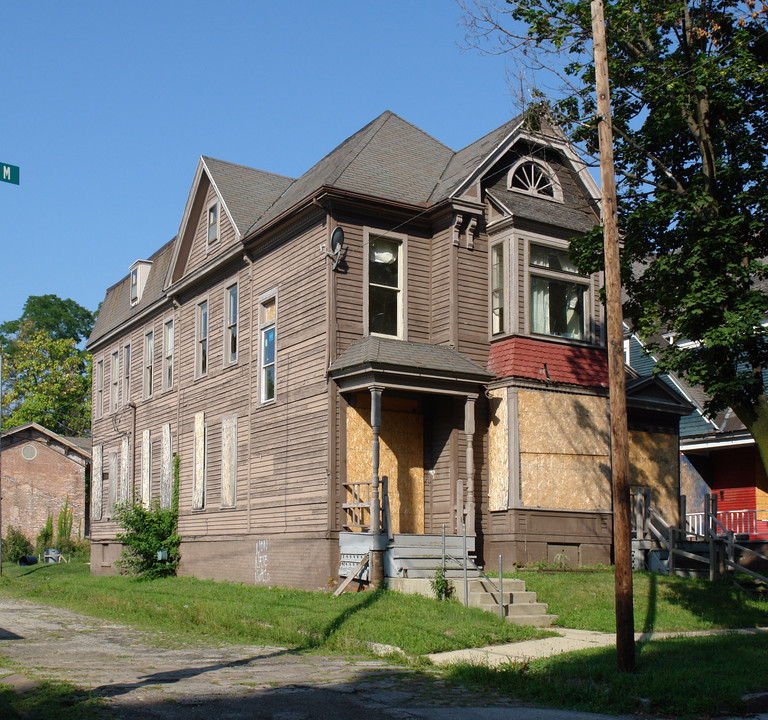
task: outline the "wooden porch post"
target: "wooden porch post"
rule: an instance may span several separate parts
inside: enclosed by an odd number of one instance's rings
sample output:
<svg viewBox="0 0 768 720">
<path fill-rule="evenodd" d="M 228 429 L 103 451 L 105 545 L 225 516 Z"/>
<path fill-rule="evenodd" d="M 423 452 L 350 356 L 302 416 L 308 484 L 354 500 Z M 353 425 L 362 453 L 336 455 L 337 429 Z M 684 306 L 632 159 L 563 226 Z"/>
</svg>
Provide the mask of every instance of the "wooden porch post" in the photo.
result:
<svg viewBox="0 0 768 720">
<path fill-rule="evenodd" d="M 465 514 L 466 530 L 468 536 L 475 536 L 475 509 L 474 486 L 474 444 L 475 422 L 475 403 L 478 396 L 467 396 L 465 404 L 465 411 L 464 430 L 466 438 L 466 462 L 467 480 Z"/>
<path fill-rule="evenodd" d="M 380 546 L 380 513 L 379 478 L 380 451 L 381 401 L 382 387 L 370 386 L 371 400 L 372 457 L 372 475 L 370 509 L 370 531 L 373 536 L 373 547 L 369 572 L 371 586 L 377 586 L 383 582 L 384 576 L 382 550 Z"/>
</svg>

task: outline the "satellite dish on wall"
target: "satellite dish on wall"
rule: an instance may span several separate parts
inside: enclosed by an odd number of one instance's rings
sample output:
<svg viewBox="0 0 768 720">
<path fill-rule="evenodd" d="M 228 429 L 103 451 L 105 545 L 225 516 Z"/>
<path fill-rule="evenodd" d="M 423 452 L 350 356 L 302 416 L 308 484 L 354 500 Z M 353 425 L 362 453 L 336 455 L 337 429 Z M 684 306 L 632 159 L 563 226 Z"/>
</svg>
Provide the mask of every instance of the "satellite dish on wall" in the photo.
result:
<svg viewBox="0 0 768 720">
<path fill-rule="evenodd" d="M 325 244 L 321 245 L 321 250 L 328 256 L 332 258 L 333 262 L 332 268 L 335 270 L 338 266 L 341 258 L 344 242 L 344 230 L 340 227 L 336 227 L 331 234 L 330 243 L 331 248 L 330 253 L 326 248 Z"/>
</svg>

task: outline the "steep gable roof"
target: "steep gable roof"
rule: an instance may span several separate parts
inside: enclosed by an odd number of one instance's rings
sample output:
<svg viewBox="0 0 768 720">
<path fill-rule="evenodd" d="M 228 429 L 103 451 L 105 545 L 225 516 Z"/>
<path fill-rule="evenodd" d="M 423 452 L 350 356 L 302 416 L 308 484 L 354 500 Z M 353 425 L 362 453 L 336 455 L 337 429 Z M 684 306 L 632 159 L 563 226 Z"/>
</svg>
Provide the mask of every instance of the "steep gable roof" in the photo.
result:
<svg viewBox="0 0 768 720">
<path fill-rule="evenodd" d="M 51 430 L 35 422 L 31 422 L 11 428 L 2 432 L 2 437 L 7 440 L 19 436 L 27 440 L 30 435 L 36 434 L 41 435 L 64 446 L 69 450 L 80 456 L 87 461 L 91 458 L 91 438 L 70 437 L 62 436 Z"/>
</svg>

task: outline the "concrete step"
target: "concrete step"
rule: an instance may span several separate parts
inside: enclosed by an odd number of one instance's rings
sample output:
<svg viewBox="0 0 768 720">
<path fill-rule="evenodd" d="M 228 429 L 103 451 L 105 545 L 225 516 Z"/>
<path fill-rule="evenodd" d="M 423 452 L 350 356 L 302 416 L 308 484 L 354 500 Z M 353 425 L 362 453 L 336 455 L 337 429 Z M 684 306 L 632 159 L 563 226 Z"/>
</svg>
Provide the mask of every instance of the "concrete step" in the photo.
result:
<svg viewBox="0 0 768 720">
<path fill-rule="evenodd" d="M 548 610 L 548 605 L 544 603 L 532 602 L 534 603 L 524 603 L 517 605 L 514 604 L 507 606 L 507 616 L 510 617 L 514 616 L 516 617 L 534 615 L 546 614 Z"/>
<path fill-rule="evenodd" d="M 537 601 L 536 593 L 531 591 L 522 591 L 512 592 L 504 591 L 502 594 L 502 602 L 506 605 L 516 605 L 534 603 Z M 474 607 L 480 607 L 482 608 L 498 606 L 498 593 L 491 593 L 469 592 L 469 604 Z"/>
<path fill-rule="evenodd" d="M 497 593 L 494 585 L 498 586 L 498 579 L 493 579 L 493 584 L 481 577 L 469 582 L 469 592 L 484 592 Z M 521 592 L 526 590 L 524 581 L 519 579 L 512 579 L 504 578 L 503 587 L 503 592 Z"/>
<path fill-rule="evenodd" d="M 516 616 L 507 616 L 506 621 L 519 625 L 538 627 L 550 627 L 557 618 L 557 615 L 545 614 L 538 615 Z"/>
<path fill-rule="evenodd" d="M 399 577 L 412 578 L 417 578 L 434 579 L 436 569 L 404 566 L 400 568 Z M 463 578 L 463 571 L 459 569 L 454 570 L 446 569 L 445 578 L 454 580 L 457 586 L 461 586 Z M 476 571 L 468 570 L 468 577 L 472 578 L 476 576 Z"/>
</svg>

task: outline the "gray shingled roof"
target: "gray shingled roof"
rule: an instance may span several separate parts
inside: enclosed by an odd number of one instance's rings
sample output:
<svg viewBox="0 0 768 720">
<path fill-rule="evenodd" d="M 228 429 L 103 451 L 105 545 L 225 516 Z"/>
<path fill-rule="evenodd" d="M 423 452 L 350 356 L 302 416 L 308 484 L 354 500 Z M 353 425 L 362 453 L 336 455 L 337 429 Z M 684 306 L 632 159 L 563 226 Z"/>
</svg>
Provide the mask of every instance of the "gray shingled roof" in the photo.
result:
<svg viewBox="0 0 768 720">
<path fill-rule="evenodd" d="M 351 371 L 367 369 L 410 368 L 415 370 L 431 372 L 443 376 L 476 379 L 480 382 L 485 382 L 494 376 L 489 371 L 466 358 L 453 348 L 448 346 L 409 342 L 394 339 L 368 336 L 353 341 L 342 355 L 330 365 L 329 371 L 332 376 Z"/>
<path fill-rule="evenodd" d="M 91 334 L 86 344 L 87 348 L 98 340 L 163 297 L 163 287 L 168 265 L 172 257 L 175 241 L 175 237 L 149 258 L 152 263 L 141 299 L 136 305 L 131 306 L 130 299 L 130 274 L 108 289 Z"/>
<path fill-rule="evenodd" d="M 598 220 L 589 206 L 576 207 L 565 203 L 561 203 L 509 190 L 496 189 L 486 191 L 502 203 L 517 217 L 524 218 L 561 227 L 578 232 L 586 232 L 592 229 Z"/>
<path fill-rule="evenodd" d="M 294 182 L 293 178 L 266 172 L 204 156 L 202 159 L 231 214 L 237 230 L 242 234 L 268 210 L 289 186 Z"/>
</svg>

